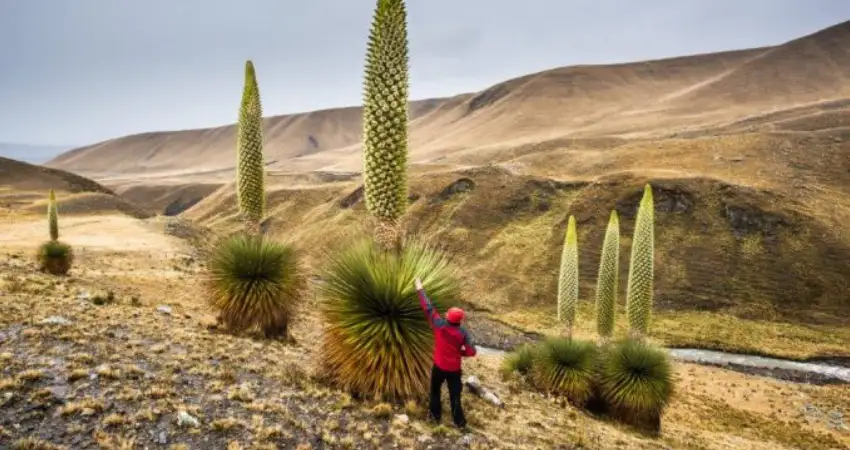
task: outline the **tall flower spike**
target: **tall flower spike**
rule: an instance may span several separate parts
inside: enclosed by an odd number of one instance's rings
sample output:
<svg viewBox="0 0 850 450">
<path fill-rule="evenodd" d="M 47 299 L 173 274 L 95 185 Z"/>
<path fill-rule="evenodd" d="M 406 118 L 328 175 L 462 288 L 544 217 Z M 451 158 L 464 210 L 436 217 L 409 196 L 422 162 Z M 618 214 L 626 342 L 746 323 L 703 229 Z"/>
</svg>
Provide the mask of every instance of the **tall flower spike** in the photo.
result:
<svg viewBox="0 0 850 450">
<path fill-rule="evenodd" d="M 604 340 L 609 339 L 613 333 L 615 321 L 616 303 L 619 280 L 619 248 L 620 244 L 619 233 L 619 220 L 616 210 L 612 210 L 610 216 L 602 248 L 598 273 L 596 295 L 597 331 L 600 337 Z"/>
<path fill-rule="evenodd" d="M 570 215 L 564 243 L 562 252 L 558 288 L 558 320 L 567 324 L 568 334 L 571 336 L 573 324 L 574 324 L 579 293 L 579 259 L 575 217 Z"/>
<path fill-rule="evenodd" d="M 637 215 L 633 238 L 627 289 L 627 316 L 631 333 L 636 337 L 642 337 L 647 334 L 651 318 L 653 297 L 654 257 L 654 207 L 652 190 L 650 185 L 646 184 Z"/>
<path fill-rule="evenodd" d="M 242 100 L 239 114 L 237 144 L 237 192 L 239 208 L 249 232 L 257 234 L 265 212 L 264 166 L 263 157 L 262 114 L 260 95 L 253 64 L 249 59 L 245 67 L 245 79 Z"/>
<path fill-rule="evenodd" d="M 408 64 L 408 42 L 406 22 L 406 9 L 404 0 L 378 0 L 371 26 L 366 57 L 363 109 L 363 171 L 366 208 L 378 222 L 376 238 L 390 232 L 407 207 L 408 188 L 407 179 L 408 149 L 408 99 L 409 95 Z"/>
<path fill-rule="evenodd" d="M 58 240 L 59 236 L 58 221 L 58 213 L 57 200 L 53 188 L 49 192 L 49 197 L 47 209 L 47 215 L 49 230 L 50 239 L 54 241 Z"/>
</svg>

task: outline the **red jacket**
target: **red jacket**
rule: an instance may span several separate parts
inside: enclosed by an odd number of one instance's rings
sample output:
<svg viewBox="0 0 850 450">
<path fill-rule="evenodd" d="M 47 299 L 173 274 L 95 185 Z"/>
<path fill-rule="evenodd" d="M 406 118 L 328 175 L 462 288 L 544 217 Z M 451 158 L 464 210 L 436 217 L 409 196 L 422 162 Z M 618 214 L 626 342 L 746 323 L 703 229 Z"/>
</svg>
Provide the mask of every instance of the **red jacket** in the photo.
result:
<svg viewBox="0 0 850 450">
<path fill-rule="evenodd" d="M 475 356 L 477 351 L 467 330 L 461 326 L 452 324 L 443 318 L 433 307 L 423 290 L 418 290 L 420 304 L 428 319 L 434 332 L 434 349 L 433 356 L 435 365 L 442 370 L 450 372 L 456 372 L 461 370 L 461 358 Z"/>
</svg>

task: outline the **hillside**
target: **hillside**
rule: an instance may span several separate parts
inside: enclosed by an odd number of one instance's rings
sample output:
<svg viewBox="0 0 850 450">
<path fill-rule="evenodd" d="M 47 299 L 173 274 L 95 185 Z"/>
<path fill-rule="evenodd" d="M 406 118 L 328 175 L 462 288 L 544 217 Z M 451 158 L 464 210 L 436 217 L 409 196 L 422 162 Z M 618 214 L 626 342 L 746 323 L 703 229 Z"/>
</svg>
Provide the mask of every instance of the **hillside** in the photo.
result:
<svg viewBox="0 0 850 450">
<path fill-rule="evenodd" d="M 539 331 L 547 329 L 559 249 L 567 214 L 578 216 L 586 297 L 591 295 L 604 220 L 613 207 L 623 214 L 644 181 L 658 187 L 659 308 L 671 321 L 660 321 L 658 331 L 675 342 L 754 350 L 761 344 L 740 339 L 737 320 L 763 320 L 841 326 L 850 323 L 850 307 L 843 289 L 850 280 L 845 261 L 850 255 L 850 114 L 847 46 L 850 41 L 850 21 L 774 47 L 607 66 L 579 66 L 556 69 L 510 80 L 478 93 L 412 103 L 412 193 L 419 196 L 411 210 L 414 229 L 452 248 L 472 274 L 469 295 L 487 309 L 498 308 L 503 320 Z M 358 222 L 359 108 L 346 108 L 267 118 L 266 150 L 271 228 L 279 236 L 298 240 L 313 255 Z M 49 164 L 89 172 L 151 213 L 181 213 L 205 226 L 224 229 L 237 222 L 233 192 L 233 126 L 206 130 L 152 133 L 122 138 L 66 153 Z M 712 337 L 693 337 L 693 321 L 713 324 L 725 320 Z M 811 356 L 828 350 L 801 351 L 779 337 L 785 356 Z M 670 328 L 678 321 L 691 330 Z M 623 278 L 629 257 L 624 249 Z"/>
<path fill-rule="evenodd" d="M 135 217 L 145 217 L 149 215 L 111 190 L 92 180 L 66 171 L 34 165 L 21 161 L 0 157 L 0 215 L 27 213 L 43 213 L 46 206 L 47 192 L 51 189 L 55 190 L 59 199 L 59 207 L 63 215 L 70 214 L 87 214 L 109 212 L 119 212 Z"/>
<path fill-rule="evenodd" d="M 485 149 L 509 150 L 531 144 L 549 143 L 556 146 L 564 138 L 659 136 L 719 126 L 757 114 L 847 97 L 850 90 L 850 21 L 774 47 L 611 65 L 563 67 L 509 80 L 475 93 L 411 103 L 413 162 L 437 162 L 447 164 L 485 164 L 490 159 L 477 156 Z M 46 163 L 50 166 L 103 178 L 120 174 L 150 177 L 232 167 L 233 163 L 234 129 L 233 125 L 209 129 L 146 133 L 111 140 L 67 152 Z M 360 107 L 349 107 L 267 118 L 264 126 L 268 167 L 295 171 L 316 170 L 359 170 Z"/>
</svg>

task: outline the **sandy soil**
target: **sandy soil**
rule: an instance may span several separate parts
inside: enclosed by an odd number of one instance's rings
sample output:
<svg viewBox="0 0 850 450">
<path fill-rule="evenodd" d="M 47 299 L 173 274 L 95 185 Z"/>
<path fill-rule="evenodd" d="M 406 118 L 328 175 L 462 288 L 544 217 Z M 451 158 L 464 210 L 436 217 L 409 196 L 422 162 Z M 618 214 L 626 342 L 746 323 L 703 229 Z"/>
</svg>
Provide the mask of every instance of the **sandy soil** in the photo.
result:
<svg viewBox="0 0 850 450">
<path fill-rule="evenodd" d="M 178 239 L 157 232 L 155 228 L 145 221 L 122 215 L 87 216 L 61 217 L 61 232 L 60 239 L 79 249 L 97 251 L 139 252 L 160 253 L 174 252 L 183 243 Z M 32 217 L 3 225 L 3 232 L 0 236 L 0 247 L 7 249 L 16 249 L 32 247 L 32 243 L 46 239 L 47 231 L 45 219 Z"/>
</svg>

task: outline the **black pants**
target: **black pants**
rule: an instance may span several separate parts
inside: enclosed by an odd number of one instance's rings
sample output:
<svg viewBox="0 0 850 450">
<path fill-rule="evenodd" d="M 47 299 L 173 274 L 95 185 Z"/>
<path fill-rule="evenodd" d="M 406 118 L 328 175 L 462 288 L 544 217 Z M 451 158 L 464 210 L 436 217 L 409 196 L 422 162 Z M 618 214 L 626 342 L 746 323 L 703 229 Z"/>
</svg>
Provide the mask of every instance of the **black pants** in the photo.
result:
<svg viewBox="0 0 850 450">
<path fill-rule="evenodd" d="M 432 367 L 430 397 L 430 413 L 432 418 L 439 423 L 442 415 L 441 390 L 444 381 L 448 384 L 450 407 L 453 421 L 456 426 L 463 427 L 467 424 L 461 404 L 462 380 L 462 371 L 451 372 L 442 370 L 435 365 Z"/>
</svg>

